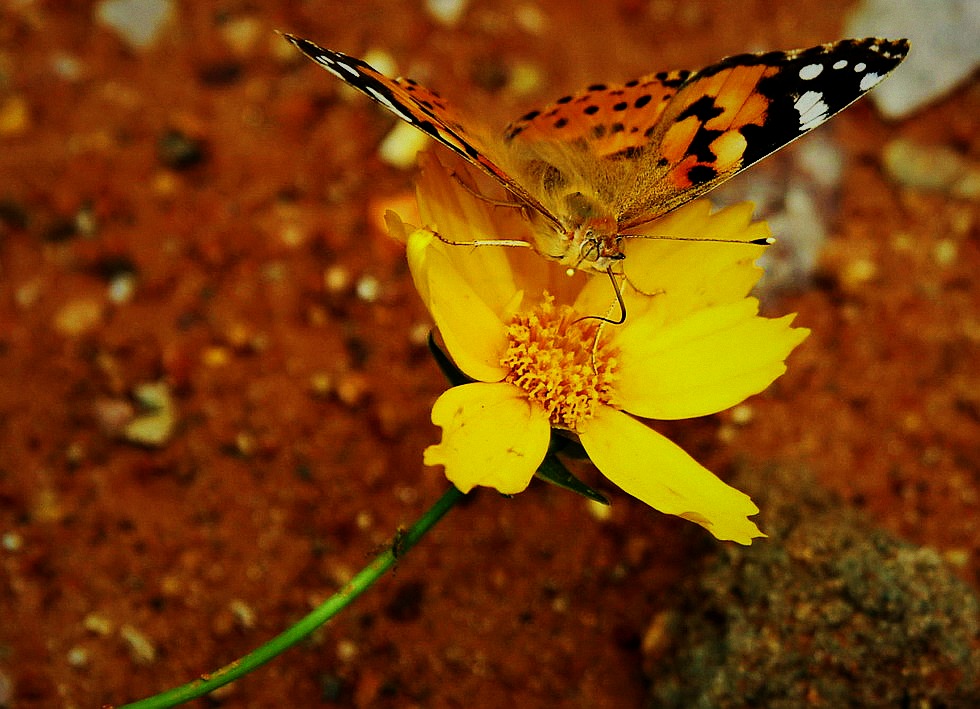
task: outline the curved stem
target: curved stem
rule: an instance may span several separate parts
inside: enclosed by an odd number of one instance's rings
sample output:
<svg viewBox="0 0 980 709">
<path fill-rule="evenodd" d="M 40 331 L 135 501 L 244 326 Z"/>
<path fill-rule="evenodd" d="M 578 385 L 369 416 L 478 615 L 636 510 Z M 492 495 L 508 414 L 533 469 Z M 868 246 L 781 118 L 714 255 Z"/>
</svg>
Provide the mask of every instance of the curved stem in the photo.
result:
<svg viewBox="0 0 980 709">
<path fill-rule="evenodd" d="M 124 706 L 119 709 L 156 709 L 174 706 L 206 694 L 250 672 L 295 645 L 347 606 L 393 566 L 396 561 L 413 547 L 464 495 L 456 487 L 451 487 L 406 533 L 397 535 L 394 544 L 379 555 L 347 584 L 308 615 L 282 633 L 247 655 L 211 673 L 202 674 L 200 678 L 181 686 Z"/>
</svg>

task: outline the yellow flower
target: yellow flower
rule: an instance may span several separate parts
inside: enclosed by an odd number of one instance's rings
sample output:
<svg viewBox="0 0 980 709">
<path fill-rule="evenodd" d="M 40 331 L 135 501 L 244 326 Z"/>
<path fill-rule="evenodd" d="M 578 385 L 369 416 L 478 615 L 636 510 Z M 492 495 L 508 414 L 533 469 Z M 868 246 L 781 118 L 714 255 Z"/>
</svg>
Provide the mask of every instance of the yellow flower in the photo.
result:
<svg viewBox="0 0 980 709">
<path fill-rule="evenodd" d="M 486 485 L 508 495 L 524 490 L 547 453 L 552 427 L 575 433 L 595 467 L 622 489 L 660 511 L 699 523 L 720 539 L 746 544 L 763 535 L 748 517 L 759 511 L 749 497 L 723 482 L 640 419 L 680 419 L 720 412 L 763 390 L 785 371 L 784 358 L 809 334 L 807 329 L 789 327 L 793 316 L 769 320 L 758 315 L 758 301 L 746 295 L 762 273 L 753 263 L 766 247 L 755 244 L 628 239 L 621 290 L 627 318 L 621 326 L 603 322 L 598 316 L 615 320 L 620 314 L 611 282 L 604 273 L 571 273 L 527 249 L 499 246 L 450 245 L 479 241 L 528 238 L 526 221 L 517 210 L 492 204 L 459 184 L 473 179 L 470 173 L 450 174 L 432 155 L 422 155 L 424 170 L 418 185 L 419 212 L 427 228 L 412 231 L 395 218 L 388 219 L 391 232 L 407 241 L 408 262 L 416 285 L 455 364 L 475 382 L 452 387 L 436 400 L 431 420 L 442 429 L 442 442 L 425 450 L 425 464 L 444 466 L 447 478 L 463 492 Z M 712 214 L 708 201 L 693 202 L 650 224 L 649 235 L 749 242 L 769 235 L 765 223 L 751 223 L 751 204 L 741 204 Z"/>
</svg>

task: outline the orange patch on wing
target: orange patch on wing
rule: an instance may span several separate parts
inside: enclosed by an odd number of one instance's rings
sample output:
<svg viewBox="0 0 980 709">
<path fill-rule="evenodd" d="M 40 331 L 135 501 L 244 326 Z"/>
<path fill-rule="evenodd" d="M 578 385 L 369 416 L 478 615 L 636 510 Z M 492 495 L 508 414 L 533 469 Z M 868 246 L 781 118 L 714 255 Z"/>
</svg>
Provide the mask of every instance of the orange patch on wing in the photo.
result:
<svg viewBox="0 0 980 709">
<path fill-rule="evenodd" d="M 729 130 L 724 133 L 714 140 L 710 146 L 712 153 L 716 156 L 715 167 L 720 172 L 725 172 L 734 167 L 738 166 L 747 147 L 747 140 L 738 130 Z"/>
<path fill-rule="evenodd" d="M 662 155 L 671 164 L 677 164 L 684 158 L 693 139 L 702 124 L 696 116 L 690 116 L 672 125 L 665 134 L 662 143 Z"/>
</svg>

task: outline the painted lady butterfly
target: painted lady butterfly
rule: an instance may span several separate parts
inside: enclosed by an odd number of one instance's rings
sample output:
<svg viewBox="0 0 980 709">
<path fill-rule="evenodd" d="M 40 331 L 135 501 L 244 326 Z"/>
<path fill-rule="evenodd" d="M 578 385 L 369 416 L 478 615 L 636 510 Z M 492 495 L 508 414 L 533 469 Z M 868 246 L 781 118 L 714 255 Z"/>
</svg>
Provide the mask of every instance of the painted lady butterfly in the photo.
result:
<svg viewBox="0 0 980 709">
<path fill-rule="evenodd" d="M 408 78 L 390 79 L 356 58 L 322 48 L 306 40 L 285 33 L 284 37 L 319 65 L 429 135 L 501 183 L 531 217 L 538 252 L 569 266 L 586 265 L 607 272 L 613 262 L 623 258 L 622 241 L 634 229 L 713 189 L 742 170 L 812 130 L 873 88 L 906 57 L 908 40 L 851 39 L 794 51 L 735 55 L 698 71 L 659 72 L 619 85 L 596 84 L 578 94 L 565 96 L 544 109 L 532 111 L 510 124 L 499 138 L 478 130 L 478 125 L 464 119 L 439 95 Z"/>
</svg>

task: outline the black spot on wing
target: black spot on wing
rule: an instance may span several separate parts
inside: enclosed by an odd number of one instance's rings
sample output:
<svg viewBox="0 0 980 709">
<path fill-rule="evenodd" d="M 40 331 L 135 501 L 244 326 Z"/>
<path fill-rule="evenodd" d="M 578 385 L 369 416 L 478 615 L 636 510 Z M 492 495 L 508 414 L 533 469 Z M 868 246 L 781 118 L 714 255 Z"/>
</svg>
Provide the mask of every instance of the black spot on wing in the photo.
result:
<svg viewBox="0 0 980 709">
<path fill-rule="evenodd" d="M 715 103 L 715 98 L 711 96 L 705 95 L 693 102 L 679 114 L 677 118 L 678 122 L 690 117 L 696 117 L 702 124 L 724 113 L 724 109 Z"/>
<path fill-rule="evenodd" d="M 717 170 L 709 165 L 699 164 L 690 168 L 687 173 L 687 178 L 692 184 L 699 185 L 709 182 L 718 176 Z"/>
<path fill-rule="evenodd" d="M 769 62 L 774 62 L 779 70 L 761 79 L 756 90 L 770 101 L 762 126 L 745 125 L 739 130 L 748 142 L 742 167 L 753 164 L 805 133 L 817 123 L 801 130 L 800 114 L 794 103 L 807 92 L 818 94 L 821 102 L 827 106 L 825 115 L 829 118 L 859 98 L 871 88 L 871 76 L 884 77 L 900 63 L 908 51 L 908 43 L 904 39 L 891 42 L 871 38 L 862 40 L 849 40 L 790 53 L 757 56 Z M 801 70 L 819 65 L 820 71 L 809 79 L 801 78 Z M 748 60 L 735 57 L 725 61 L 733 66 Z M 862 81 L 869 82 L 862 89 Z M 758 55 L 742 55 L 750 58 Z"/>
</svg>

